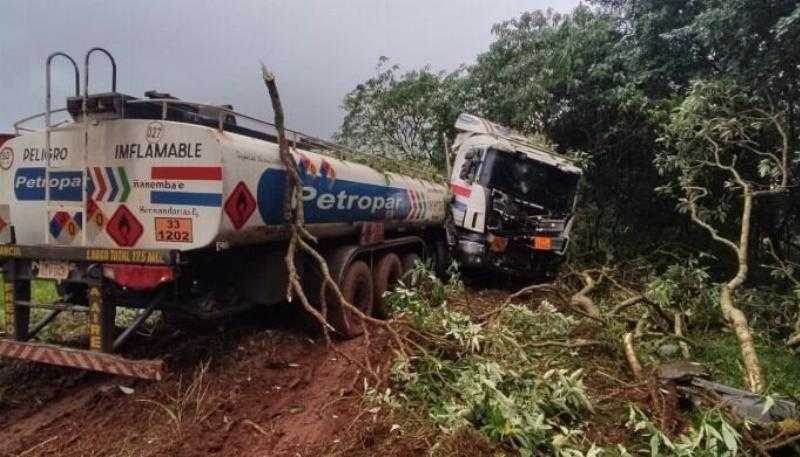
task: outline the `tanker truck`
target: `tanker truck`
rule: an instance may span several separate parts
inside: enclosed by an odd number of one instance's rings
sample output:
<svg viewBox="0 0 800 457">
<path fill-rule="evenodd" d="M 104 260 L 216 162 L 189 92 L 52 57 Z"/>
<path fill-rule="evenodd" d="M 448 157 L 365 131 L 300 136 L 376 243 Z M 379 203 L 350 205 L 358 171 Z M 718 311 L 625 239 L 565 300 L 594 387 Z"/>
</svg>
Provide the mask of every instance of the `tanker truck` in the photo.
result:
<svg viewBox="0 0 800 457">
<path fill-rule="evenodd" d="M 93 47 L 84 58 L 82 94 L 78 64 L 66 54 L 56 52 L 46 59 L 46 111 L 15 123 L 15 135 L 0 146 L 0 257 L 4 272 L 5 337 L 0 340 L 0 357 L 9 357 L 147 379 L 160 379 L 164 368 L 161 360 L 135 360 L 116 355 L 155 310 L 172 322 L 217 321 L 253 308 L 285 302 L 288 275 L 284 260 L 288 238 L 283 209 L 287 175 L 279 156 L 275 127 L 271 123 L 236 112 L 232 107 L 190 102 L 151 90 L 142 99 L 116 92 L 116 62 L 107 50 Z M 439 272 L 448 265 L 451 249 L 471 266 L 494 265 L 508 270 L 514 264 L 497 262 L 499 237 L 507 237 L 506 252 L 515 248 L 524 233 L 488 213 L 527 197 L 507 187 L 491 170 L 504 164 L 494 155 L 514 144 L 489 123 L 476 130 L 463 115 L 458 124 L 465 128 L 455 144 L 454 202 L 446 185 L 343 160 L 340 146 L 291 130 L 286 131 L 302 183 L 302 198 L 306 225 L 345 298 L 365 314 L 383 315 L 382 294 L 420 259 L 428 259 Z M 328 317 L 338 336 L 351 339 L 364 332 L 361 324 L 329 291 L 321 292 L 321 275 L 315 263 L 299 255 L 296 263 L 311 301 L 318 304 L 325 292 Z M 65 312 L 87 314 L 88 350 L 36 341 L 37 334 Z M 51 108 L 51 62 L 61 58 L 72 64 L 76 86 L 64 109 Z M 90 57 L 98 53 L 108 58 L 112 69 L 110 93 L 88 93 Z M 35 303 L 31 298 L 31 281 L 37 278 L 56 282 L 60 298 L 57 303 Z M 134 308 L 139 312 L 120 333 L 116 325 L 117 308 Z M 564 251 L 566 228 L 547 247 L 533 246 L 549 254 Z M 556 233 L 545 215 L 556 213 L 539 210 L 513 216 L 542 219 L 547 234 Z M 41 128 L 30 127 L 37 119 L 44 120 Z M 476 247 L 483 242 L 491 247 L 485 252 Z"/>
</svg>

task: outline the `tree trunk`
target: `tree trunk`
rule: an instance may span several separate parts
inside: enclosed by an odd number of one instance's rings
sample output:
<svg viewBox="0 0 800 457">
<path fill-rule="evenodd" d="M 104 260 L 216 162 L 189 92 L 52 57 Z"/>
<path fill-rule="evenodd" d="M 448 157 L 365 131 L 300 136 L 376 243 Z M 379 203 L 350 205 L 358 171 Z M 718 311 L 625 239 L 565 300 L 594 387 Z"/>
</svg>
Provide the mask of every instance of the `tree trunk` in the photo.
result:
<svg viewBox="0 0 800 457">
<path fill-rule="evenodd" d="M 749 242 L 753 197 L 749 186 L 744 186 L 743 193 L 744 198 L 739 246 L 737 251 L 738 269 L 737 274 L 727 283 L 722 285 L 720 291 L 720 305 L 725 318 L 734 331 L 739 343 L 745 370 L 745 381 L 750 390 L 754 392 L 762 392 L 765 386 L 764 379 L 752 335 L 747 319 L 743 312 L 736 307 L 734 299 L 735 290 L 745 282 L 748 271 L 748 260 Z"/>
<path fill-rule="evenodd" d="M 733 296 L 733 290 L 730 286 L 730 282 L 722 286 L 720 292 L 720 304 L 725 318 L 734 331 L 739 343 L 745 370 L 745 381 L 750 390 L 754 392 L 761 392 L 765 386 L 760 364 L 757 354 L 752 336 L 747 319 L 742 311 L 735 307 Z"/>
</svg>

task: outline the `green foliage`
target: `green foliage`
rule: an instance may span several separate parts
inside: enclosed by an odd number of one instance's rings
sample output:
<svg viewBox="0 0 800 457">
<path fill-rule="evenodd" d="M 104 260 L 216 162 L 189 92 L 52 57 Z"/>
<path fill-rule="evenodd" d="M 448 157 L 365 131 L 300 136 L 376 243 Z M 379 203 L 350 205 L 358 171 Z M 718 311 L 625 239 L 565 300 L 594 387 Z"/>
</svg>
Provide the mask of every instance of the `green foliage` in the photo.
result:
<svg viewBox="0 0 800 457">
<path fill-rule="evenodd" d="M 709 368 L 718 382 L 744 389 L 744 374 L 739 355 L 737 342 L 734 335 L 728 334 L 718 334 L 714 333 L 698 340 L 697 351 L 695 355 L 699 361 Z M 782 343 L 778 346 L 769 344 L 761 339 L 756 339 L 756 348 L 768 382 L 767 391 L 800 399 L 800 366 L 797 362 L 797 355 L 785 349 Z"/>
<path fill-rule="evenodd" d="M 443 336 L 453 340 L 460 346 L 466 349 L 467 352 L 474 353 L 479 353 L 481 349 L 482 344 L 486 338 L 482 325 L 472 322 L 470 316 L 460 312 L 443 309 L 442 312 L 441 326 L 444 332 Z"/>
<path fill-rule="evenodd" d="M 570 333 L 577 323 L 576 318 L 559 312 L 550 302 L 544 300 L 534 313 L 528 306 L 512 304 L 508 306 L 500 313 L 499 318 L 500 325 L 517 336 L 525 336 L 534 335 L 540 339 L 551 339 L 562 338 Z"/>
<path fill-rule="evenodd" d="M 401 285 L 387 295 L 387 300 L 396 312 L 410 315 L 419 329 L 446 343 L 446 349 L 433 348 L 408 360 L 400 360 L 393 368 L 394 390 L 369 393 L 373 403 L 398 405 L 397 398 L 403 398 L 405 406 L 417 405 L 424 408 L 435 423 L 448 432 L 455 433 L 465 427 L 471 427 L 495 442 L 519 450 L 521 455 L 532 455 L 540 449 L 557 449 L 558 455 L 578 455 L 582 420 L 593 408 L 582 380 L 582 372 L 553 368 L 539 375 L 534 358 L 519 350 L 528 340 L 567 336 L 576 324 L 574 318 L 563 316 L 547 303 L 539 319 L 527 308 L 517 305 L 508 306 L 498 317 L 498 325 L 486 328 L 461 311 L 450 309 L 445 300 L 434 304 L 429 297 L 438 297 L 427 289 L 446 288 L 420 265 L 414 273 L 425 282 L 418 282 L 413 290 Z"/>
<path fill-rule="evenodd" d="M 452 125 L 459 111 L 473 112 L 528 134 L 543 134 L 563 152 L 577 151 L 591 164 L 587 171 L 574 245 L 580 251 L 611 251 L 620 256 L 650 252 L 653 245 L 676 243 L 707 249 L 707 241 L 675 209 L 674 198 L 653 191 L 671 182 L 677 165 L 665 166 L 664 158 L 677 155 L 682 146 L 672 142 L 658 142 L 666 125 L 676 123 L 674 110 L 697 113 L 682 120 L 685 134 L 700 120 L 713 121 L 713 112 L 698 109 L 711 87 L 720 93 L 704 100 L 709 108 L 768 102 L 772 111 L 785 113 L 792 150 L 798 150 L 800 84 L 800 47 L 795 45 L 800 34 L 800 10 L 794 0 L 737 0 L 725 1 L 595 0 L 596 8 L 580 6 L 567 15 L 548 11 L 529 11 L 496 25 L 489 49 L 468 66 L 451 73 L 436 73 L 428 68 L 402 73 L 382 60 L 377 74 L 348 95 L 343 106 L 347 114 L 339 138 L 365 150 L 382 151 L 391 144 L 391 158 L 409 155 L 397 141 L 410 131 L 416 147 L 438 165 L 441 145 L 436 144 L 442 131 L 452 136 Z M 753 227 L 759 239 L 768 236 L 779 246 L 794 246 L 800 225 L 800 205 L 787 203 L 800 201 L 800 186 L 792 186 L 787 202 L 763 207 Z M 709 196 L 704 215 L 718 219 L 735 214 L 739 201 L 722 191 Z M 769 179 L 776 170 L 764 156 L 752 162 L 755 177 Z M 718 173 L 707 173 L 705 184 L 724 184 Z M 760 145 L 770 146 L 771 136 L 752 136 Z M 719 255 L 721 271 L 734 260 Z M 800 176 L 800 159 L 792 164 L 794 176 Z M 652 162 L 658 155 L 661 172 Z"/>
<path fill-rule="evenodd" d="M 581 371 L 569 373 L 564 370 L 553 370 L 541 376 L 530 370 L 519 371 L 506 368 L 494 361 L 474 358 L 458 362 L 443 361 L 437 371 L 431 371 L 429 362 L 411 364 L 417 376 L 414 383 L 405 384 L 404 395 L 413 401 L 428 400 L 430 414 L 435 422 L 451 432 L 465 426 L 472 426 L 493 440 L 510 446 L 530 455 L 534 450 L 551 446 L 552 433 L 562 425 L 574 424 L 576 419 L 592 409 L 581 378 Z"/>
<path fill-rule="evenodd" d="M 342 126 L 335 136 L 341 143 L 373 155 L 393 160 L 402 159 L 443 166 L 443 146 L 441 140 L 441 132 L 452 131 L 452 124 L 459 113 L 458 108 L 453 106 L 460 81 L 458 72 L 448 75 L 443 72 L 434 73 L 427 67 L 401 74 L 399 65 L 389 65 L 387 57 L 381 57 L 377 68 L 378 74 L 359 85 L 345 97 L 342 106 L 346 113 Z"/>
<path fill-rule="evenodd" d="M 685 313 L 696 327 L 711 324 L 720 324 L 720 316 L 717 310 L 718 304 L 718 286 L 712 283 L 708 266 L 704 265 L 704 259 L 708 256 L 702 255 L 698 258 L 691 257 L 682 262 L 674 263 L 666 267 L 663 273 L 655 276 L 647 283 L 645 290 L 646 297 L 666 310 L 670 310 Z"/>
<path fill-rule="evenodd" d="M 653 423 L 648 416 L 634 406 L 630 406 L 627 427 L 633 431 L 649 437 L 649 455 L 656 457 L 735 457 L 740 449 L 740 435 L 718 410 L 711 410 L 703 412 L 690 430 L 688 434 L 683 434 L 675 438 L 670 438 Z"/>
</svg>

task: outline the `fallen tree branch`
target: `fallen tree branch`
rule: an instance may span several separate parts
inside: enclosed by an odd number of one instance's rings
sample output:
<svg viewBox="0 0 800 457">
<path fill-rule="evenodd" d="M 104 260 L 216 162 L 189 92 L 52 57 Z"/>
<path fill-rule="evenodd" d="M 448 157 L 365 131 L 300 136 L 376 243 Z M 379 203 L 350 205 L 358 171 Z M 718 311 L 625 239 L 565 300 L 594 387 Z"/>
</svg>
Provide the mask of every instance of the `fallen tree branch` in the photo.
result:
<svg viewBox="0 0 800 457">
<path fill-rule="evenodd" d="M 322 314 L 311 305 L 303 289 L 295 263 L 298 244 L 304 246 L 302 235 L 311 236 L 303 228 L 304 222 L 303 205 L 301 192 L 302 184 L 294 156 L 289 152 L 289 148 L 285 133 L 284 120 L 284 114 L 274 75 L 262 64 L 262 78 L 268 90 L 274 114 L 274 123 L 277 131 L 279 154 L 280 159 L 286 170 L 287 179 L 284 197 L 284 219 L 290 230 L 290 239 L 284 261 L 287 267 L 288 276 L 287 293 L 287 301 L 291 302 L 293 297 L 297 297 L 305 310 L 320 323 L 327 346 L 331 345 L 329 330 L 333 327 L 328 323 L 324 305 Z M 325 302 L 324 293 L 320 301 Z"/>
<path fill-rule="evenodd" d="M 553 340 L 543 341 L 537 341 L 525 344 L 526 347 L 532 347 L 536 348 L 541 347 L 551 347 L 549 346 L 568 348 L 574 348 L 594 346 L 607 346 L 606 342 L 596 340 L 578 339 L 567 341 L 557 341 Z"/>
<path fill-rule="evenodd" d="M 690 359 L 691 355 L 689 350 L 689 346 L 685 340 L 684 336 L 683 323 L 682 313 L 676 312 L 674 314 L 674 332 L 676 337 L 680 339 L 679 344 L 681 351 L 683 359 Z"/>
<path fill-rule="evenodd" d="M 517 291 L 507 297 L 502 306 L 505 306 L 509 304 L 515 299 L 535 291 L 540 290 L 552 291 L 556 287 L 551 283 L 547 283 L 543 284 L 530 285 Z"/>
<path fill-rule="evenodd" d="M 270 97 L 274 113 L 274 123 L 277 133 L 280 159 L 286 170 L 287 176 L 287 186 L 284 197 L 284 218 L 290 233 L 290 239 L 285 258 L 289 279 L 287 286 L 287 300 L 291 302 L 292 297 L 297 297 L 307 312 L 313 316 L 321 326 L 327 345 L 332 346 L 328 329 L 334 329 L 327 320 L 326 291 L 331 291 L 336 297 L 340 306 L 360 319 L 364 331 L 365 341 L 369 346 L 369 331 L 366 324 L 371 323 L 386 329 L 390 334 L 396 345 L 396 349 L 404 358 L 409 357 L 402 339 L 398 333 L 392 326 L 392 321 L 382 321 L 366 315 L 346 299 L 338 285 L 331 275 L 326 261 L 320 253 L 308 243 L 317 241 L 305 228 L 302 195 L 302 183 L 295 158 L 290 152 L 285 133 L 284 114 L 274 75 L 262 64 L 262 76 Z M 312 306 L 303 289 L 301 279 L 296 269 L 295 260 L 298 249 L 314 259 L 322 275 L 320 298 L 321 311 Z M 365 351 L 367 359 L 370 351 Z M 368 358 L 365 365 L 370 366 Z"/>
<path fill-rule="evenodd" d="M 789 445 L 800 442 L 800 434 L 792 436 L 781 441 L 774 443 L 770 443 L 763 446 L 764 450 L 768 450 L 767 451 L 780 449 Z"/>
<path fill-rule="evenodd" d="M 639 293 L 624 285 L 608 273 L 607 271 L 603 270 L 601 274 L 619 289 L 633 296 L 622 302 L 612 309 L 612 311 L 608 314 L 612 316 L 616 315 L 625 309 L 639 303 L 644 303 L 655 311 L 662 321 L 661 323 L 664 327 L 666 329 L 672 321 L 672 317 L 667 312 L 663 310 L 661 306 L 649 299 L 641 293 Z"/>
<path fill-rule="evenodd" d="M 638 336 L 643 337 L 659 337 L 674 338 L 678 340 L 683 343 L 696 347 L 697 343 L 690 339 L 686 337 L 674 334 L 669 333 L 657 332 L 643 332 Z"/>
<path fill-rule="evenodd" d="M 486 320 L 502 312 L 513 300 L 530 293 L 541 290 L 548 292 L 555 293 L 556 291 L 555 285 L 551 283 L 547 283 L 543 284 L 536 284 L 527 286 L 509 295 L 503 303 L 498 307 L 477 317 L 480 320 Z"/>
<path fill-rule="evenodd" d="M 634 334 L 628 331 L 623 338 L 623 343 L 625 356 L 634 378 L 638 380 L 642 378 L 642 367 L 637 357 L 634 346 Z"/>
<path fill-rule="evenodd" d="M 622 311 L 628 308 L 644 301 L 645 297 L 641 295 L 636 295 L 625 300 L 617 305 L 610 311 L 609 315 L 612 316 L 619 314 Z"/>
<path fill-rule="evenodd" d="M 602 320 L 601 315 L 593 300 L 589 297 L 589 293 L 594 290 L 601 281 L 604 276 L 602 273 L 599 277 L 599 280 L 595 280 L 591 274 L 593 270 L 585 270 L 577 274 L 582 278 L 583 288 L 581 289 L 571 297 L 570 304 L 574 306 L 582 309 L 585 313 L 593 318 Z"/>
</svg>

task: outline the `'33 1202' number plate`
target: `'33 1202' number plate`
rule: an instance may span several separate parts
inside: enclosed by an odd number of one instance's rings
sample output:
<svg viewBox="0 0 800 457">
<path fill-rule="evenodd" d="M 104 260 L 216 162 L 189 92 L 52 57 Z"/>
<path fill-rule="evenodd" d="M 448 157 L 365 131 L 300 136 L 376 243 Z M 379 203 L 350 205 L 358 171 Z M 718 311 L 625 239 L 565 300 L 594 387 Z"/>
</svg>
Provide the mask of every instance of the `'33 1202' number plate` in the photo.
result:
<svg viewBox="0 0 800 457">
<path fill-rule="evenodd" d="M 155 235 L 156 241 L 163 242 L 182 242 L 191 243 L 193 240 L 193 227 L 191 218 L 167 218 L 157 217 L 155 220 Z"/>
</svg>

